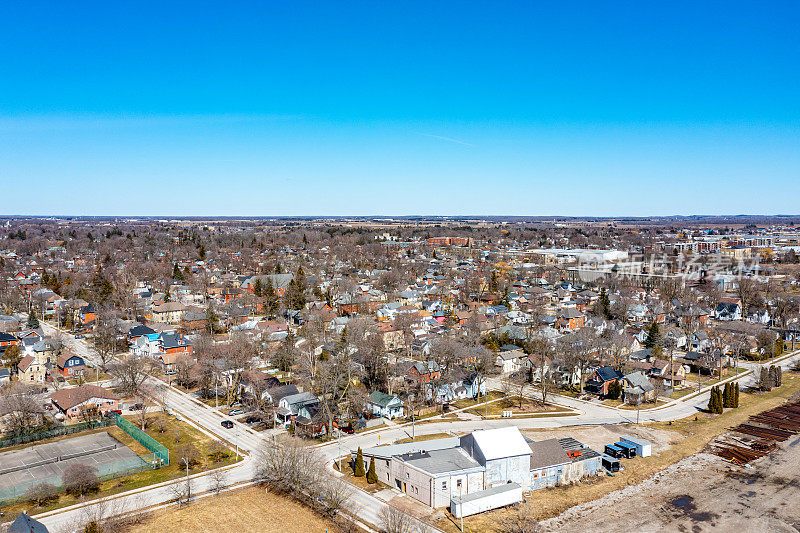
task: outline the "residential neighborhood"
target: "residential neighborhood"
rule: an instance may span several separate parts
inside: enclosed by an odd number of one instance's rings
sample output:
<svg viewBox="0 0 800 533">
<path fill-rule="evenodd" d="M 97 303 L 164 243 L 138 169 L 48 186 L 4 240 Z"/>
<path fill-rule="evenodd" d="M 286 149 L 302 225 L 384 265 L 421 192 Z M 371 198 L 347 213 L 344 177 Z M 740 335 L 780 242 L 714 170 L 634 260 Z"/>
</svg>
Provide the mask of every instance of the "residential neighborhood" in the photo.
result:
<svg viewBox="0 0 800 533">
<path fill-rule="evenodd" d="M 249 226 L 212 220 L 182 226 L 150 221 L 65 221 L 48 224 L 21 221 L 7 225 L 0 255 L 3 326 L 0 341 L 4 367 L 3 426 L 7 438 L 21 439 L 38 431 L 63 431 L 127 417 L 145 431 L 158 433 L 161 422 L 150 421 L 160 412 L 176 415 L 191 401 L 197 417 L 237 453 L 277 439 L 296 439 L 309 449 L 321 445 L 336 462 L 336 472 L 375 469 L 366 479 L 412 505 L 461 520 L 536 501 L 556 486 L 576 487 L 616 474 L 630 460 L 625 443 L 576 433 L 530 434 L 526 429 L 549 419 L 563 424 L 613 419 L 623 423 L 663 419 L 703 400 L 719 384 L 751 383 L 749 389 L 776 386 L 775 361 L 792 364 L 800 331 L 800 267 L 796 253 L 800 228 L 764 225 L 736 233 L 689 226 L 679 230 L 658 229 L 658 240 L 642 238 L 649 229 L 587 231 L 567 224 L 506 224 L 466 230 L 420 224 L 395 227 L 362 221 L 355 232 L 340 235 L 343 221 Z M 751 243 L 750 264 L 713 252 L 694 252 L 685 243 Z M 22 385 L 35 403 L 25 408 L 26 424 L 14 415 Z M 160 248 L 141 240 L 157 230 Z M 650 433 L 641 442 L 657 443 L 660 435 Z M 39 227 L 36 239 L 19 237 Z M 384 434 L 407 435 L 383 442 Z M 205 422 L 204 410 L 218 414 Z M 715 270 L 699 268 L 714 261 Z"/>
</svg>

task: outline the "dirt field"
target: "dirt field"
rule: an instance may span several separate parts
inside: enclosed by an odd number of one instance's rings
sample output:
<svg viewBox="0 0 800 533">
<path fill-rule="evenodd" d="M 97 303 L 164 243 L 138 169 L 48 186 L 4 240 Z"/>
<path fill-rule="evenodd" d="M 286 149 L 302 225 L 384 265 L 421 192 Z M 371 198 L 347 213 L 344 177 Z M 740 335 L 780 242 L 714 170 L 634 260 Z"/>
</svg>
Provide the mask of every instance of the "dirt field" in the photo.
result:
<svg viewBox="0 0 800 533">
<path fill-rule="evenodd" d="M 796 505 L 800 498 L 800 436 L 785 442 L 778 452 L 753 462 L 750 469 L 735 467 L 716 456 L 703 453 L 688 457 L 640 484 L 611 493 L 598 500 L 572 508 L 559 517 L 543 522 L 545 531 L 589 531 L 604 532 L 633 531 L 638 532 L 675 531 L 696 533 L 701 531 L 796 532 L 800 527 L 800 508 Z"/>
<path fill-rule="evenodd" d="M 202 501 L 185 508 L 168 512 L 132 529 L 129 533 L 181 533 L 188 532 L 203 533 L 207 532 L 222 533 L 309 533 L 329 531 L 333 533 L 338 531 L 334 526 L 303 505 L 276 494 L 265 494 L 264 490 L 259 488 L 251 488 L 243 491 Z"/>
<path fill-rule="evenodd" d="M 678 432 L 652 428 L 647 426 L 630 424 L 624 425 L 588 426 L 557 429 L 522 430 L 523 434 L 536 441 L 554 438 L 572 437 L 593 449 L 602 451 L 605 445 L 614 443 L 623 435 L 628 435 L 644 439 L 652 443 L 652 453 L 657 454 L 668 449 L 670 445 L 679 442 L 685 436 Z"/>
</svg>

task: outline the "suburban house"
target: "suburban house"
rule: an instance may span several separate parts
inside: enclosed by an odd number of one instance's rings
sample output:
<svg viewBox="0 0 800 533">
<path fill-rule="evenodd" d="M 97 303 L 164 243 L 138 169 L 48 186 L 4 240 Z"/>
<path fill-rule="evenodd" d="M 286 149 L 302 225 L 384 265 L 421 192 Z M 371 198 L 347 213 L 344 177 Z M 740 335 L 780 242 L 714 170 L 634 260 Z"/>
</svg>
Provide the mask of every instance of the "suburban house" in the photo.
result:
<svg viewBox="0 0 800 533">
<path fill-rule="evenodd" d="M 672 387 L 681 386 L 684 382 L 686 378 L 686 371 L 683 364 L 675 361 L 671 362 L 662 360 L 656 360 L 653 364 L 656 369 L 653 375 L 664 380 L 664 385 Z"/>
<path fill-rule="evenodd" d="M 25 355 L 20 361 L 17 366 L 19 381 L 29 383 L 43 383 L 47 376 L 48 371 L 47 367 L 39 362 L 38 359 L 31 355 Z"/>
<path fill-rule="evenodd" d="M 416 361 L 409 369 L 409 378 L 422 384 L 438 380 L 440 376 L 440 369 L 438 364 L 434 361 L 424 361 L 426 362 Z"/>
<path fill-rule="evenodd" d="M 585 390 L 603 397 L 608 394 L 608 388 L 611 383 L 617 381 L 623 377 L 622 373 L 609 366 L 598 367 L 593 373 L 590 374 L 585 386 Z"/>
<path fill-rule="evenodd" d="M 276 274 L 262 275 L 249 277 L 243 281 L 240 287 L 243 290 L 252 294 L 255 292 L 256 280 L 260 280 L 262 290 L 266 290 L 270 282 L 275 292 L 278 297 L 283 297 L 289 285 L 293 278 L 292 274 L 286 273 L 284 274 Z"/>
<path fill-rule="evenodd" d="M 366 402 L 366 410 L 375 415 L 385 418 L 392 419 L 403 416 L 403 406 L 402 402 L 398 396 L 388 394 L 378 391 L 373 391 L 368 398 Z"/>
<path fill-rule="evenodd" d="M 79 387 L 62 389 L 50 395 L 50 399 L 53 405 L 69 420 L 73 421 L 79 419 L 85 411 L 97 410 L 100 414 L 119 409 L 119 405 L 118 398 L 105 388 L 94 385 L 83 385 Z"/>
<path fill-rule="evenodd" d="M 503 346 L 496 357 L 495 366 L 500 368 L 502 373 L 507 374 L 515 372 L 521 368 L 527 356 L 521 348 L 509 345 L 510 346 Z"/>
<path fill-rule="evenodd" d="M 128 341 L 131 343 L 135 342 L 138 338 L 145 335 L 156 334 L 157 332 L 153 329 L 144 325 L 139 324 L 133 327 L 128 331 L 127 336 Z"/>
<path fill-rule="evenodd" d="M 623 400 L 627 403 L 634 403 L 652 400 L 655 396 L 655 388 L 648 378 L 642 371 L 636 371 L 623 376 L 622 380 L 623 384 Z"/>
<path fill-rule="evenodd" d="M 304 392 L 283 397 L 278 403 L 275 413 L 275 419 L 277 423 L 285 424 L 290 422 L 300 415 L 310 419 L 314 413 L 310 411 L 319 405 L 319 399 L 311 392 Z"/>
<path fill-rule="evenodd" d="M 556 328 L 562 331 L 575 331 L 583 327 L 584 327 L 586 317 L 581 312 L 574 308 L 567 308 L 559 311 L 556 315 Z"/>
<path fill-rule="evenodd" d="M 736 298 L 721 298 L 715 311 L 715 316 L 717 320 L 726 321 L 734 321 L 742 319 L 742 309 L 741 300 Z"/>
<path fill-rule="evenodd" d="M 158 360 L 163 354 L 178 355 L 189 355 L 193 353 L 193 346 L 186 337 L 179 333 L 153 333 L 139 336 L 132 344 L 130 350 L 134 355 L 146 355 Z"/>
<path fill-rule="evenodd" d="M 80 356 L 69 350 L 66 350 L 58 357 L 56 365 L 59 375 L 67 379 L 73 377 L 83 374 L 86 367 L 84 359 Z"/>
<path fill-rule="evenodd" d="M 151 321 L 155 323 L 168 324 L 177 324 L 180 322 L 186 307 L 178 302 L 157 302 L 159 303 L 154 303 L 151 309 Z"/>
<path fill-rule="evenodd" d="M 455 368 L 451 380 L 447 383 L 441 383 L 436 388 L 436 403 L 443 403 L 470 398 L 475 398 L 479 395 L 485 394 L 486 390 L 486 386 L 485 379 L 481 378 L 478 374 L 465 370 L 460 366 Z M 433 385 L 428 385 L 425 391 L 426 395 L 426 399 L 430 400 L 433 396 Z"/>
<path fill-rule="evenodd" d="M 7 533 L 50 533 L 46 526 L 28 515 L 24 511 L 17 516 L 17 518 L 8 526 Z"/>
<path fill-rule="evenodd" d="M 0 332 L 0 353 L 4 353 L 7 347 L 13 345 L 17 345 L 21 344 L 20 340 L 14 335 L 6 332 Z"/>
</svg>

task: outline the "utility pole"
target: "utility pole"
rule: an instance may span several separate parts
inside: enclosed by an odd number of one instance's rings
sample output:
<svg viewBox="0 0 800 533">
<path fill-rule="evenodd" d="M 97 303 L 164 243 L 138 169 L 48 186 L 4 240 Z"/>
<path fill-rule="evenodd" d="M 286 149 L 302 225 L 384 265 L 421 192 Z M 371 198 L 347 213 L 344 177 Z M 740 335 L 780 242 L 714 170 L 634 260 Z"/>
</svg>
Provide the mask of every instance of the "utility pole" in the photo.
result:
<svg viewBox="0 0 800 533">
<path fill-rule="evenodd" d="M 188 502 L 191 496 L 191 489 L 189 477 L 189 465 L 188 460 L 184 457 L 180 458 L 185 462 L 186 466 L 186 498 L 187 502 Z"/>
</svg>

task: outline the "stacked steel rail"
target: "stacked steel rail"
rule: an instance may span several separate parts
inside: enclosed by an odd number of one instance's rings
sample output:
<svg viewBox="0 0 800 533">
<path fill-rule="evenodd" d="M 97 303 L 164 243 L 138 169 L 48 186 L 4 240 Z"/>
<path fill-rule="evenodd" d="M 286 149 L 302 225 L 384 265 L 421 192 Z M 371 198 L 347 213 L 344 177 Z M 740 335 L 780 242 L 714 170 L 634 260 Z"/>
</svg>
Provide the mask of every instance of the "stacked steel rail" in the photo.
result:
<svg viewBox="0 0 800 533">
<path fill-rule="evenodd" d="M 745 464 L 770 453 L 777 447 L 778 443 L 783 442 L 792 436 L 800 433 L 800 402 L 788 404 L 751 416 L 747 422 L 735 427 L 728 433 L 716 438 L 709 443 L 710 452 L 736 463 Z"/>
</svg>

